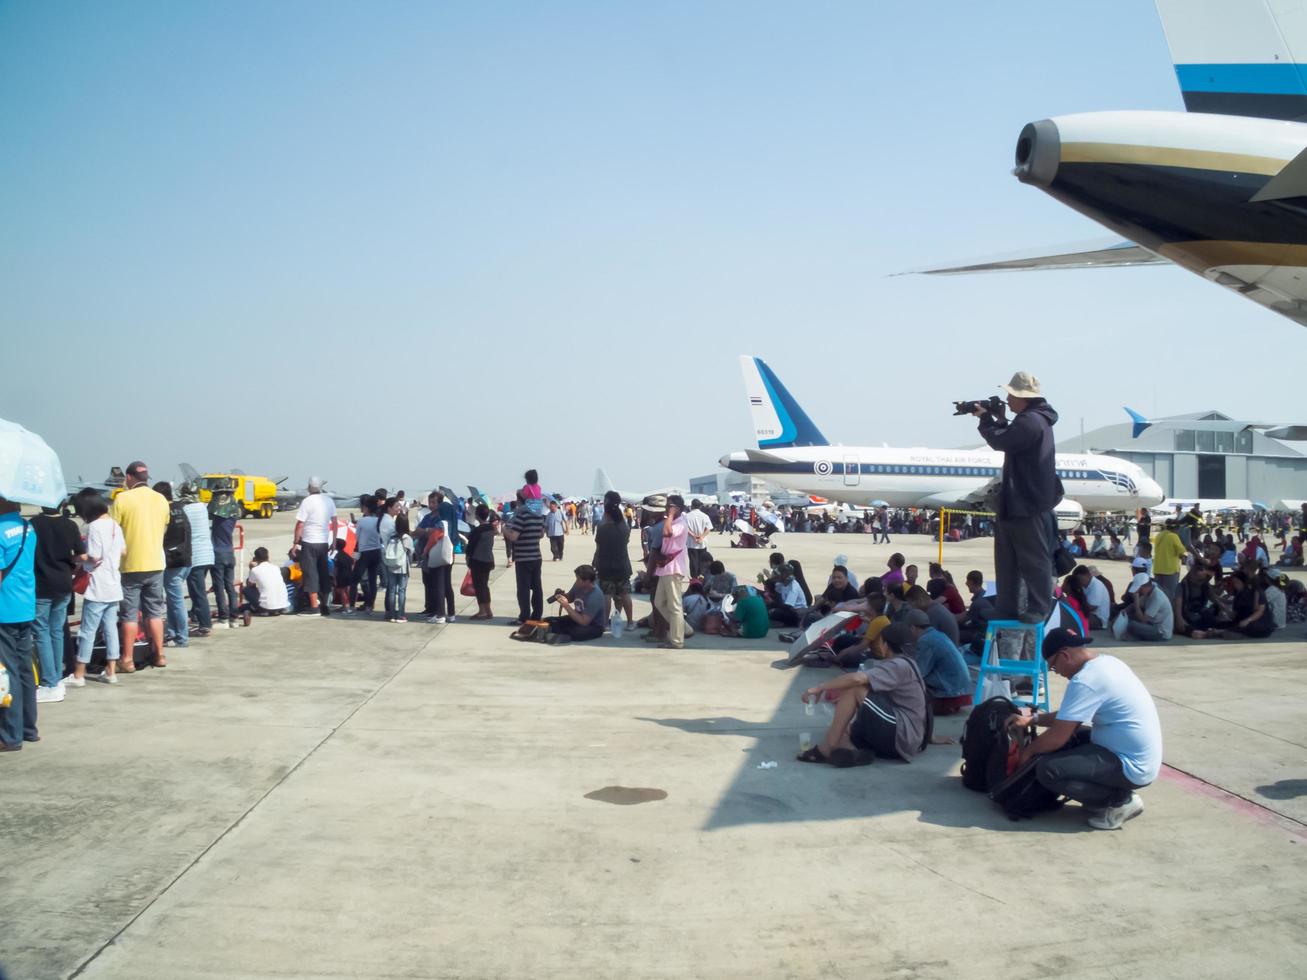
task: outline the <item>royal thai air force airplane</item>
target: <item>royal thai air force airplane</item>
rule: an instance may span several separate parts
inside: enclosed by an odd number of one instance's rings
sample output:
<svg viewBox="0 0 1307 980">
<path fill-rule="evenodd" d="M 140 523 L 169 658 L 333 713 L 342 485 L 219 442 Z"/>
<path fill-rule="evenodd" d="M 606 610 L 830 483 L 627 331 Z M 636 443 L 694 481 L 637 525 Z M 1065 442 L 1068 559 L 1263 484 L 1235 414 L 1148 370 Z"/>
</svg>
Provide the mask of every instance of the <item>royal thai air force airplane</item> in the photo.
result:
<svg viewBox="0 0 1307 980">
<path fill-rule="evenodd" d="M 766 363 L 758 357 L 741 356 L 740 361 L 759 448 L 735 452 L 722 457 L 719 464 L 733 471 L 750 474 L 792 490 L 867 508 L 874 499 L 898 507 L 981 509 L 1000 483 L 1003 454 L 987 450 L 904 449 L 831 445 Z M 1089 454 L 1057 454 L 1055 464 L 1067 497 L 1056 513 L 1061 527 L 1070 528 L 1087 512 L 1123 512 L 1158 505 L 1165 496 L 1160 485 L 1134 464 L 1113 457 Z"/>
<path fill-rule="evenodd" d="M 1096 243 L 1094 248 L 921 271 L 937 274 L 991 271 L 1174 263 L 1307 326 L 1307 5 L 1300 0 L 1156 0 L 1187 112 L 1113 111 L 1067 115 L 1028 123 L 1015 145 L 1015 176 L 1130 240 Z"/>
</svg>

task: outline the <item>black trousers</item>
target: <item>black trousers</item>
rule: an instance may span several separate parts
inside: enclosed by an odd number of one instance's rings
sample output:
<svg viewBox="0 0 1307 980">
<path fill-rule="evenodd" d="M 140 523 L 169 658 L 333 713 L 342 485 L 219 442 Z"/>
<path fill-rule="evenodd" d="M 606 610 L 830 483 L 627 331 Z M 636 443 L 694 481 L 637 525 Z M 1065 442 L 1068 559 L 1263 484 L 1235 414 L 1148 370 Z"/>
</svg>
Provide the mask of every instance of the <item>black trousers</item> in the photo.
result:
<svg viewBox="0 0 1307 980">
<path fill-rule="evenodd" d="M 445 565 L 439 567 L 423 569 L 424 597 L 424 607 L 423 614 L 427 616 L 454 616 L 454 601 L 451 582 L 451 566 Z"/>
<path fill-rule="evenodd" d="M 299 561 L 303 574 L 302 589 L 307 593 L 314 593 L 319 596 L 324 612 L 329 604 L 332 581 L 328 559 L 329 544 L 323 543 L 306 543 L 302 542 Z"/>
<path fill-rule="evenodd" d="M 518 559 L 515 565 L 519 618 L 539 620 L 543 617 L 543 590 L 541 574 L 542 559 L 524 560 Z"/>
<path fill-rule="evenodd" d="M 564 541 L 564 535 L 557 535 L 555 536 L 550 536 L 549 539 L 552 557 L 557 560 L 563 559 Z"/>
<path fill-rule="evenodd" d="M 577 623 L 569 617 L 550 617 L 548 621 L 550 632 L 569 636 L 574 641 L 586 641 L 600 638 L 603 634 L 603 628 L 596 624 L 582 625 Z"/>
<path fill-rule="evenodd" d="M 1036 770 L 1036 777 L 1040 783 L 1053 792 L 1066 796 L 1088 807 L 1097 808 L 1123 805 L 1129 798 L 1132 791 L 1139 788 L 1125 777 L 1119 756 L 1109 750 L 1092 743 L 1090 729 L 1081 726 L 1061 750 L 1040 757 Z"/>
<path fill-rule="evenodd" d="M 1052 544 L 1054 537 L 1053 514 L 1048 513 L 1026 518 L 999 518 L 996 522 L 994 550 L 997 592 L 996 619 L 1013 620 L 1024 612 L 1030 621 L 1044 621 L 1051 614 L 1053 602 L 1053 577 Z M 1024 590 L 1024 603 L 1020 602 Z"/>
<path fill-rule="evenodd" d="M 382 569 L 382 549 L 362 551 L 356 556 L 353 585 L 357 591 L 358 584 L 362 584 L 362 594 L 363 604 L 366 609 L 372 610 L 375 604 L 377 592 L 377 581 Z"/>
<path fill-rule="evenodd" d="M 712 560 L 711 552 L 706 548 L 689 548 L 687 550 L 690 578 L 697 578 L 705 575 Z"/>
<path fill-rule="evenodd" d="M 488 584 L 490 573 L 494 566 L 492 562 L 485 562 L 473 559 L 468 559 L 468 566 L 476 593 L 478 603 L 489 604 L 490 596 Z"/>
</svg>

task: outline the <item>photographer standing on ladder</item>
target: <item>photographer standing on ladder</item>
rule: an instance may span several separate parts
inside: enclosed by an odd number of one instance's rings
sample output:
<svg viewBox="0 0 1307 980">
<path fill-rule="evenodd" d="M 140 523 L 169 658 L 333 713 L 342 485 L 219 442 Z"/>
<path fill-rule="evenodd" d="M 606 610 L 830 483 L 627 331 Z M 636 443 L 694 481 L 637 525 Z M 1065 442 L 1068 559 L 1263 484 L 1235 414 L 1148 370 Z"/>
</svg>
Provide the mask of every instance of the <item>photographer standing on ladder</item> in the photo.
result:
<svg viewBox="0 0 1307 980">
<path fill-rule="evenodd" d="M 970 404 L 971 413 L 979 418 L 978 431 L 990 447 L 1005 454 L 998 500 L 994 550 L 997 586 L 996 619 L 1040 623 L 1048 619 L 1053 607 L 1053 549 L 1057 531 L 1053 510 L 1063 497 L 1063 489 L 1055 467 L 1055 447 L 1052 427 L 1059 417 L 1042 396 L 1038 379 L 1027 372 L 1017 372 L 1003 389 L 1007 392 L 1006 404 L 1015 415 L 1009 422 L 998 397 Z"/>
</svg>

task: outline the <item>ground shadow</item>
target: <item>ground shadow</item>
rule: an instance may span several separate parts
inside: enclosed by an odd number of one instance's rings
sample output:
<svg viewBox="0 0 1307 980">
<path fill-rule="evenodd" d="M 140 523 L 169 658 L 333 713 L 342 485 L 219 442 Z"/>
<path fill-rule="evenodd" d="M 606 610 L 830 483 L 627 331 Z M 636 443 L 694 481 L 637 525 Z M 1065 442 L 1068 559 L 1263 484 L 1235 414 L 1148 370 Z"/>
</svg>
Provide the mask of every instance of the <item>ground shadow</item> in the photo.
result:
<svg viewBox="0 0 1307 980">
<path fill-rule="evenodd" d="M 1288 779 L 1278 781 L 1274 783 L 1256 787 L 1257 793 L 1270 799 L 1279 800 L 1288 800 L 1307 795 L 1307 779 Z"/>
</svg>

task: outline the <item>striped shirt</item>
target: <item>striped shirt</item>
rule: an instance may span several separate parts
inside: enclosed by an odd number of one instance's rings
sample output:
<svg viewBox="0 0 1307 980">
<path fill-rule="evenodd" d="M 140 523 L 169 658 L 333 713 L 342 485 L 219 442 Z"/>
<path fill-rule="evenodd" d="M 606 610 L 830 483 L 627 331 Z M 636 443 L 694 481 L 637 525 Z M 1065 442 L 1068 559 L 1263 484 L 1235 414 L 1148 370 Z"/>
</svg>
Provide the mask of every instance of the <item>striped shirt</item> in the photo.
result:
<svg viewBox="0 0 1307 980">
<path fill-rule="evenodd" d="M 518 538 L 512 542 L 514 560 L 520 562 L 537 561 L 542 560 L 540 549 L 540 540 L 544 533 L 544 515 L 532 512 L 528 507 L 518 506 L 506 526 L 518 532 Z"/>
</svg>

